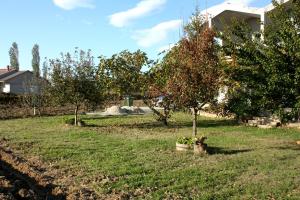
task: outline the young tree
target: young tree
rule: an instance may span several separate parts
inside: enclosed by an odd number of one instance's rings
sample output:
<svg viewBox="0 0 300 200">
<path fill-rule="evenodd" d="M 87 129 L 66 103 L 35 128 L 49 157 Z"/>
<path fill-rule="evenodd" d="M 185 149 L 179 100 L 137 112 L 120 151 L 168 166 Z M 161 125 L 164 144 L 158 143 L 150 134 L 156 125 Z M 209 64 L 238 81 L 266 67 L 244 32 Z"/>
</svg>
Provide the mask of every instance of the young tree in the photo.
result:
<svg viewBox="0 0 300 200">
<path fill-rule="evenodd" d="M 110 58 L 100 57 L 100 62 L 99 66 L 98 73 L 102 78 L 105 82 L 108 90 L 113 93 L 117 94 L 121 97 L 134 95 L 141 92 L 141 90 L 143 83 L 143 76 L 142 67 L 148 65 L 149 61 L 145 53 L 139 50 L 135 52 L 130 52 L 126 50 L 114 55 Z"/>
<path fill-rule="evenodd" d="M 12 46 L 9 51 L 10 60 L 10 64 L 12 69 L 19 70 L 19 53 L 18 46 L 16 42 L 15 41 L 12 45 Z"/>
<path fill-rule="evenodd" d="M 150 108 L 157 117 L 157 120 L 163 122 L 167 127 L 168 123 L 168 119 L 171 117 L 171 113 L 174 107 L 174 103 L 172 98 L 172 94 L 168 90 L 167 86 L 167 82 L 169 81 L 172 76 L 171 63 L 172 63 L 173 55 L 176 47 L 173 47 L 173 49 L 166 53 L 166 54 L 161 61 L 153 65 L 150 69 L 145 75 L 145 79 L 144 83 L 143 88 L 144 103 Z M 161 111 L 156 109 L 157 105 L 158 106 L 164 109 Z"/>
<path fill-rule="evenodd" d="M 32 67 L 34 75 L 36 78 L 40 77 L 40 62 L 39 47 L 36 43 L 33 47 L 32 52 Z"/>
<path fill-rule="evenodd" d="M 31 79 L 26 81 L 23 86 L 25 89 L 25 91 L 23 95 L 22 96 L 23 102 L 25 105 L 26 106 L 33 109 L 33 116 L 36 116 L 37 114 L 41 115 L 41 111 L 40 108 L 44 105 L 45 99 L 45 92 L 46 82 L 43 80 L 39 78 L 34 77 Z"/>
<path fill-rule="evenodd" d="M 114 55 L 110 58 L 101 57 L 99 67 L 99 74 L 105 82 L 108 90 L 109 91 L 114 94 L 118 94 L 119 97 L 130 96 L 136 94 L 142 94 L 144 103 L 152 110 L 157 117 L 158 121 L 162 121 L 166 125 L 168 124 L 167 121 L 170 116 L 170 111 L 171 102 L 164 91 L 167 75 L 166 68 L 158 69 L 161 67 L 153 68 L 150 72 L 146 73 L 142 72 L 142 68 L 150 65 L 153 62 L 148 60 L 146 53 L 139 50 L 133 53 L 126 50 Z M 160 105 L 164 107 L 164 111 L 162 112 L 154 108 L 156 107 L 158 102 L 158 97 L 161 97 L 164 96 L 163 100 L 162 100 Z"/>
<path fill-rule="evenodd" d="M 168 82 L 168 88 L 173 97 L 176 105 L 191 109 L 193 114 L 193 137 L 196 137 L 197 133 L 197 121 L 198 111 L 202 109 L 204 105 L 210 102 L 217 96 L 219 87 L 220 76 L 218 63 L 219 64 L 215 39 L 215 32 L 209 28 L 198 11 L 191 17 L 191 22 L 184 27 L 185 36 L 181 39 L 175 52 L 172 67 L 172 76 Z"/>
<path fill-rule="evenodd" d="M 60 59 L 50 60 L 50 67 L 52 68 L 52 72 L 50 80 L 51 87 L 50 92 L 55 101 L 60 104 L 70 104 L 74 106 L 75 125 L 78 125 L 78 111 L 82 105 L 90 105 L 94 106 L 100 103 L 102 99 L 103 90 L 103 86 L 97 75 L 97 71 L 92 58 L 90 49 L 88 52 L 80 51 L 78 53 L 77 49 L 73 58 L 70 53 L 62 54 Z"/>
</svg>

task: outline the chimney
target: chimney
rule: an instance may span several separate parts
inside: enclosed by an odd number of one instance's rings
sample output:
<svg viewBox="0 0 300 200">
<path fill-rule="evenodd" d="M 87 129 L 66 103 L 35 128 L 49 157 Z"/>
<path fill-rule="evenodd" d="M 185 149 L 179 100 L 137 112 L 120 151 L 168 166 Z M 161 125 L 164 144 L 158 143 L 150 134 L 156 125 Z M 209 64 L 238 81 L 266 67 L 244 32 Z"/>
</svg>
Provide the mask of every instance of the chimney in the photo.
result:
<svg viewBox="0 0 300 200">
<path fill-rule="evenodd" d="M 10 71 L 10 67 L 11 66 L 7 65 L 7 71 Z"/>
</svg>

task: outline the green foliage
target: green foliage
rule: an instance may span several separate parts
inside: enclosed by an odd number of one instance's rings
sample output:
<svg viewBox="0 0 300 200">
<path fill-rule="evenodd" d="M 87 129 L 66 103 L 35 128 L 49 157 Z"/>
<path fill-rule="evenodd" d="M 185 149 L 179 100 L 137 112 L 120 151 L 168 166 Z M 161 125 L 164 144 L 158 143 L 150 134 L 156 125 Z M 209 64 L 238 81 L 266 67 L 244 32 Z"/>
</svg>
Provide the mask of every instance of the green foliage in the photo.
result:
<svg viewBox="0 0 300 200">
<path fill-rule="evenodd" d="M 126 50 L 114 55 L 110 58 L 100 57 L 100 62 L 98 70 L 98 76 L 104 81 L 104 85 L 106 86 L 108 91 L 113 94 L 117 94 L 121 97 L 125 96 L 130 96 L 141 92 L 141 90 L 143 83 L 143 75 L 142 68 L 148 65 L 149 61 L 145 53 L 139 50 L 135 52 L 130 52 Z"/>
<path fill-rule="evenodd" d="M 73 125 L 71 126 L 75 125 L 75 118 L 67 118 L 69 119 L 65 119 L 64 122 L 66 125 Z M 84 126 L 87 124 L 82 120 L 78 120 L 77 124 L 81 124 L 79 125 Z"/>
<path fill-rule="evenodd" d="M 55 102 L 62 105 L 65 104 L 70 104 L 74 105 L 75 109 L 75 119 L 77 122 L 77 114 L 79 107 L 83 105 L 95 107 L 103 101 L 103 93 L 104 93 L 102 80 L 98 77 L 97 73 L 97 69 L 94 65 L 90 50 L 87 52 L 80 50 L 79 52 L 76 48 L 73 58 L 70 53 L 61 54 L 61 59 L 50 60 L 50 65 L 52 69 L 52 72 L 50 80 L 51 86 L 49 92 L 54 101 Z"/>
<path fill-rule="evenodd" d="M 179 137 L 176 142 L 176 143 L 180 144 L 193 145 L 195 141 L 194 140 L 193 138 L 189 137 Z"/>
<path fill-rule="evenodd" d="M 75 119 L 73 118 L 69 118 L 64 120 L 65 124 L 70 125 L 74 125 L 75 123 Z"/>
<path fill-rule="evenodd" d="M 32 65 L 33 73 L 35 77 L 40 77 L 40 58 L 39 49 L 39 45 L 35 44 L 33 47 L 32 52 Z"/>
<path fill-rule="evenodd" d="M 142 90 L 144 98 L 144 102 L 148 107 L 152 109 L 155 115 L 157 120 L 162 122 L 166 125 L 168 125 L 168 121 L 172 114 L 172 111 L 174 107 L 172 96 L 167 87 L 168 82 L 172 76 L 172 73 L 170 61 L 173 57 L 172 58 L 172 53 L 175 48 L 168 51 L 161 61 L 158 62 L 151 66 L 150 70 L 145 74 L 145 79 Z M 159 111 L 154 108 L 158 106 L 164 109 L 163 111 Z"/>
<path fill-rule="evenodd" d="M 9 51 L 10 63 L 11 69 L 19 70 L 19 53 L 18 46 L 16 42 L 15 41 L 12 45 L 12 46 Z"/>
<path fill-rule="evenodd" d="M 48 79 L 48 75 L 49 65 L 47 57 L 45 57 L 44 60 L 42 70 L 42 75 L 43 79 L 47 80 Z"/>
<path fill-rule="evenodd" d="M 276 109 L 275 115 L 279 117 L 282 123 L 294 122 L 299 120 L 300 118 L 300 109 L 298 108 L 293 108 L 289 111 L 284 111 L 286 110 L 282 108 L 277 110 Z"/>
<path fill-rule="evenodd" d="M 232 25 L 225 30 L 222 36 L 224 43 L 223 49 L 224 55 L 231 55 L 232 61 L 227 67 L 226 71 L 229 85 L 231 89 L 228 96 L 229 100 L 229 109 L 240 116 L 247 115 L 256 115 L 261 111 L 268 110 L 274 112 L 280 108 L 295 107 L 299 94 L 300 50 L 300 13 L 300 3 L 297 1 L 291 1 L 291 5 L 288 9 L 283 5 L 275 3 L 276 9 L 268 13 L 267 18 L 272 22 L 265 25 L 265 30 L 259 33 L 254 33 L 246 23 L 235 20 Z"/>
</svg>

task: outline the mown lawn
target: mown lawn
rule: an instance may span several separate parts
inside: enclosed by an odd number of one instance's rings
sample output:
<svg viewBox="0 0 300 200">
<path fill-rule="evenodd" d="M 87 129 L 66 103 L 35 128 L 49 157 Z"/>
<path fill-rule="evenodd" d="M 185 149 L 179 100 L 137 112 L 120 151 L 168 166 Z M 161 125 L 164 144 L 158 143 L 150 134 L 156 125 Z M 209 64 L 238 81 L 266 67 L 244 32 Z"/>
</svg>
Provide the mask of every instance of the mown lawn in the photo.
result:
<svg viewBox="0 0 300 200">
<path fill-rule="evenodd" d="M 63 122 L 66 117 L 51 117 L 0 121 L 0 137 L 7 138 L 12 148 L 26 157 L 38 156 L 45 162 L 72 176 L 77 183 L 86 185 L 94 190 L 99 194 L 108 196 L 113 193 L 127 194 L 142 199 L 238 199 L 300 199 L 300 147 L 295 144 L 295 140 L 300 140 L 300 132 L 295 129 L 280 128 L 269 130 L 265 130 L 237 125 L 230 121 L 199 118 L 199 135 L 204 135 L 208 137 L 207 143 L 211 147 L 211 155 L 195 156 L 191 153 L 180 153 L 175 151 L 175 144 L 177 136 L 191 136 L 191 116 L 183 113 L 178 113 L 172 118 L 170 128 L 164 127 L 155 121 L 152 116 L 102 117 L 85 119 L 89 126 L 84 128 L 66 127 Z"/>
</svg>

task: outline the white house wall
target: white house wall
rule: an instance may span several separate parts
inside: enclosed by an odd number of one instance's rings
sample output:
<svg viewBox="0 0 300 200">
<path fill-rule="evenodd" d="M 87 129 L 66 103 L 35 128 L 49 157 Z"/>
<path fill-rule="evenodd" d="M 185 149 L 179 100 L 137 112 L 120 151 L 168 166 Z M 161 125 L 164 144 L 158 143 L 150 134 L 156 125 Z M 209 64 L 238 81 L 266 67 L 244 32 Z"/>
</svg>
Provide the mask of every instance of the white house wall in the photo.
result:
<svg viewBox="0 0 300 200">
<path fill-rule="evenodd" d="M 10 84 L 4 84 L 3 91 L 5 93 L 10 93 Z"/>
</svg>

